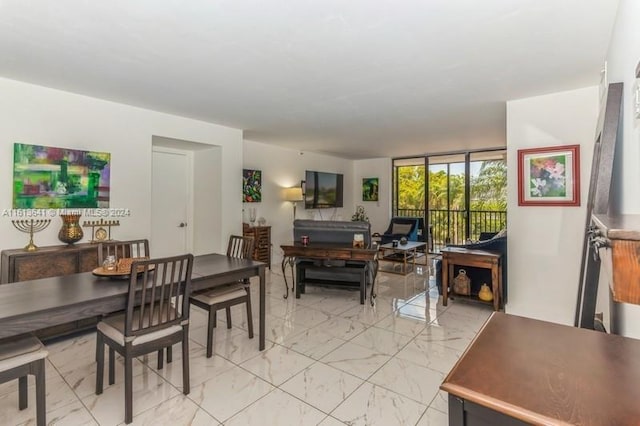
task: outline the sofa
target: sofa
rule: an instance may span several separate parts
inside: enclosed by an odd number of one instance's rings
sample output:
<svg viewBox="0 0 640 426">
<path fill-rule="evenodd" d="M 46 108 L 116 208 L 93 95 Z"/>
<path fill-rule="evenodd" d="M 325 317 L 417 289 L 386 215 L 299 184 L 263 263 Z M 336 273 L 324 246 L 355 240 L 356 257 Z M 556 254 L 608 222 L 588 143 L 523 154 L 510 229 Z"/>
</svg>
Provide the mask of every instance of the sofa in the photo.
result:
<svg viewBox="0 0 640 426">
<path fill-rule="evenodd" d="M 459 247 L 468 249 L 487 250 L 500 252 L 502 255 L 502 283 L 503 283 L 501 299 L 504 305 L 507 301 L 507 237 L 506 230 L 496 233 L 484 233 L 480 234 L 480 241 L 461 245 L 450 245 L 447 247 Z M 465 269 L 468 275 L 471 279 L 471 294 L 478 294 L 482 283 L 487 283 L 491 282 L 491 273 L 489 269 L 460 266 L 454 265 L 454 277 L 458 275 L 460 269 Z M 435 263 L 435 275 L 436 283 L 439 293 L 442 294 L 442 264 L 441 259 L 437 259 Z"/>
<path fill-rule="evenodd" d="M 330 259 L 313 259 L 298 257 L 296 261 L 296 297 L 299 298 L 305 291 L 307 284 L 360 288 L 361 278 L 364 272 L 366 285 L 373 285 L 377 269 L 377 262 L 363 261 L 349 261 Z M 319 243 L 342 243 L 348 246 L 352 245 L 354 238 L 354 234 L 363 234 L 365 247 L 371 247 L 371 231 L 369 222 L 349 221 L 331 221 L 303 220 L 299 219 L 294 221 L 293 237 L 296 242 L 301 241 L 302 236 L 308 236 L 310 244 Z M 364 299 L 364 294 L 361 289 L 361 295 Z"/>
</svg>

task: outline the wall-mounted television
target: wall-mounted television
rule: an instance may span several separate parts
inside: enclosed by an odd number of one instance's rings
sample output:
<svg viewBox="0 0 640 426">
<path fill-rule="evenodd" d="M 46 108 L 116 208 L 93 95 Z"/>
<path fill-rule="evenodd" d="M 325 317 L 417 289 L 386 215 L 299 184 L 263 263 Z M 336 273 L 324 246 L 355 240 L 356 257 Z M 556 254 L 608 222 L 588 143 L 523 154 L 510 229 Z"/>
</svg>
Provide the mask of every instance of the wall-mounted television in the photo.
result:
<svg viewBox="0 0 640 426">
<path fill-rule="evenodd" d="M 343 174 L 312 171 L 306 171 L 305 182 L 305 209 L 312 209 L 343 207 Z"/>
</svg>

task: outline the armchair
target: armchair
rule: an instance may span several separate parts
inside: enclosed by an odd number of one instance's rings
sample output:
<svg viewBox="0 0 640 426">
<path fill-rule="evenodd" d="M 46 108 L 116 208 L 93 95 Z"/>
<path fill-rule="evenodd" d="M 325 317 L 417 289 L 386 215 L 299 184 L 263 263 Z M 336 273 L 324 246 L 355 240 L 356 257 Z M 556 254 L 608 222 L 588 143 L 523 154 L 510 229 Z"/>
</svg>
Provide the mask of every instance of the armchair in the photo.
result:
<svg viewBox="0 0 640 426">
<path fill-rule="evenodd" d="M 381 244 L 391 243 L 394 240 L 398 240 L 403 237 L 410 241 L 418 241 L 418 231 L 423 229 L 423 238 L 424 236 L 424 222 L 423 218 L 407 217 L 395 217 L 392 218 L 388 228 L 381 236 Z"/>
</svg>

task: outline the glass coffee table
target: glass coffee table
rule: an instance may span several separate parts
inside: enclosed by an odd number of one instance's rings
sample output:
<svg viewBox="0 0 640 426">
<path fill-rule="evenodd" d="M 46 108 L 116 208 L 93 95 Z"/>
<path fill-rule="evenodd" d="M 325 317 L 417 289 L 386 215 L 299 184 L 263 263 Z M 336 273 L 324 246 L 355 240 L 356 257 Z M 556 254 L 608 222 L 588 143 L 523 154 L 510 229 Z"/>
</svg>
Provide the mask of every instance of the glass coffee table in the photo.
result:
<svg viewBox="0 0 640 426">
<path fill-rule="evenodd" d="M 388 262 L 388 267 L 381 263 L 381 271 L 404 275 L 406 275 L 414 271 L 416 266 L 416 258 L 425 256 L 425 253 L 417 250 L 426 248 L 426 242 L 420 242 L 408 241 L 405 245 L 399 244 L 395 246 L 391 243 L 383 244 L 378 247 L 381 253 L 379 259 L 380 262 Z"/>
</svg>

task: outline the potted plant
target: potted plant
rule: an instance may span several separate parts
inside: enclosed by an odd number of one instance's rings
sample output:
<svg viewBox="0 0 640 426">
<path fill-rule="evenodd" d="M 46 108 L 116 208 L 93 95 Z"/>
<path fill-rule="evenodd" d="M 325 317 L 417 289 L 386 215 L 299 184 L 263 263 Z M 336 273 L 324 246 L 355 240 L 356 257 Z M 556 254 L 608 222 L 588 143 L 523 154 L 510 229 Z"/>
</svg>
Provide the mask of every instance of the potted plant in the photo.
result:
<svg viewBox="0 0 640 426">
<path fill-rule="evenodd" d="M 352 221 L 356 221 L 369 222 L 369 219 L 363 206 L 359 205 L 356 209 L 355 213 L 353 214 L 351 219 Z"/>
</svg>

